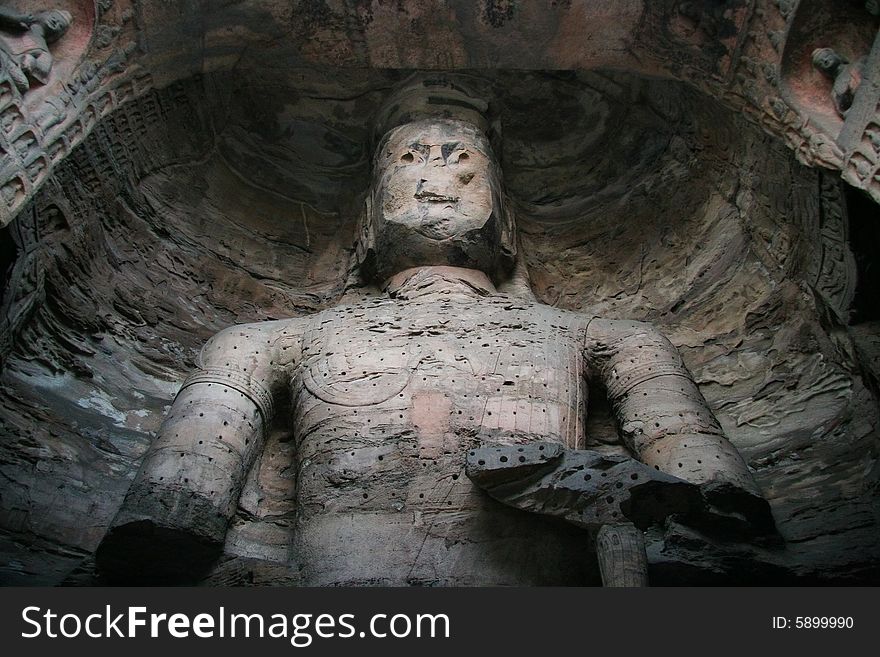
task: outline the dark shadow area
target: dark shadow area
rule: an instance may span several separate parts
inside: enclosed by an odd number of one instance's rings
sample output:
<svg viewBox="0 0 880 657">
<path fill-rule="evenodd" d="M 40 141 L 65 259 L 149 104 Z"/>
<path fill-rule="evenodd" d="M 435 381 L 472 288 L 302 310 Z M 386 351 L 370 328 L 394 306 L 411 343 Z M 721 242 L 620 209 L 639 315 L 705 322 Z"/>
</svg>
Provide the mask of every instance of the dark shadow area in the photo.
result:
<svg viewBox="0 0 880 657">
<path fill-rule="evenodd" d="M 11 274 L 18 254 L 16 245 L 12 237 L 10 225 L 0 229 L 0 301 L 5 297 Z"/>
<path fill-rule="evenodd" d="M 876 205 L 866 193 L 849 185 L 844 184 L 849 220 L 850 245 L 856 262 L 857 272 L 857 286 L 852 308 L 850 323 L 857 324 L 880 319 L 880 265 L 877 258 L 880 248 L 880 214 Z"/>
</svg>

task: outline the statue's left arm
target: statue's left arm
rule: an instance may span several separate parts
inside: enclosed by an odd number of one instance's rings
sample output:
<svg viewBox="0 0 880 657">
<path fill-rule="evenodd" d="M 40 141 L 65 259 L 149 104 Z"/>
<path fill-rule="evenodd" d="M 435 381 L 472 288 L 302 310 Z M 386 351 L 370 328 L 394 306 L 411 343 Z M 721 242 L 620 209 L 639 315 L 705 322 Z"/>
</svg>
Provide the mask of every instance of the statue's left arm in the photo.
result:
<svg viewBox="0 0 880 657">
<path fill-rule="evenodd" d="M 721 510 L 741 513 L 758 522 L 768 521 L 769 510 L 743 458 L 727 438 L 674 345 L 655 327 L 648 323 L 594 318 L 588 324 L 585 333 L 584 353 L 591 375 L 599 377 L 606 388 L 622 439 L 641 461 L 661 471 L 701 486 L 708 501 Z"/>
</svg>

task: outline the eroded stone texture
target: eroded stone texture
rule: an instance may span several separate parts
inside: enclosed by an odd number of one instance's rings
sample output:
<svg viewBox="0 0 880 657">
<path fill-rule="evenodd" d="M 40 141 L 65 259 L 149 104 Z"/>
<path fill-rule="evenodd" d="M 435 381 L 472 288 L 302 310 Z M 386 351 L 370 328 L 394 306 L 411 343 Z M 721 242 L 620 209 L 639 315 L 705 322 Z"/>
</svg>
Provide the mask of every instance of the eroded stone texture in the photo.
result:
<svg viewBox="0 0 880 657">
<path fill-rule="evenodd" d="M 407 583 L 427 567 L 440 583 L 529 584 L 530 561 L 509 556 L 504 567 L 520 575 L 475 567 L 478 557 L 449 544 L 449 536 L 477 534 L 482 520 L 498 510 L 481 505 L 469 483 L 453 484 L 444 496 L 447 506 L 421 531 L 413 494 L 447 478 L 460 480 L 463 456 L 475 441 L 526 444 L 551 440 L 572 447 L 583 445 L 587 379 L 596 378 L 604 386 L 626 445 L 641 462 L 700 486 L 709 505 L 764 526 L 773 526 L 769 511 L 745 463 L 724 435 L 673 345 L 651 324 L 580 316 L 532 302 L 525 279 L 513 287 L 521 294 L 499 294 L 492 282 L 525 275 L 516 269 L 516 234 L 489 139 L 488 102 L 469 91 L 465 80 L 417 76 L 388 100 L 389 110 L 380 114 L 379 141 L 373 160 L 373 177 L 356 252 L 363 282 L 382 282 L 391 304 L 377 299 L 318 314 L 313 320 L 286 320 L 228 328 L 205 344 L 194 372 L 186 380 L 97 554 L 100 572 L 115 581 L 156 581 L 201 575 L 218 556 L 248 472 L 262 448 L 277 403 L 290 404 L 298 467 L 293 556 L 306 584 Z M 557 496 L 557 512 L 577 525 L 597 527 L 613 522 L 600 507 L 609 500 L 582 494 L 570 508 Z M 376 477 L 386 470 L 398 480 L 389 497 Z M 389 465 L 364 470 L 363 447 Z M 520 489 L 517 508 L 535 510 L 528 497 L 545 493 Z M 436 524 L 444 526 L 445 547 L 427 540 Z M 645 525 L 641 511 L 621 508 L 624 515 Z M 407 506 L 416 508 L 412 521 L 394 517 Z M 357 556 L 339 549 L 339 543 L 359 545 Z M 391 559 L 378 559 L 382 545 L 391 544 Z M 632 568 L 644 573 L 643 550 Z M 673 505 L 666 513 L 689 511 Z"/>
<path fill-rule="evenodd" d="M 558 444 L 538 442 L 519 446 L 483 447 L 468 452 L 467 476 L 494 498 L 511 506 L 536 513 L 561 517 L 574 525 L 597 532 L 602 526 L 623 524 L 628 521 L 643 530 L 653 524 L 660 524 L 671 514 L 691 515 L 706 509 L 698 486 L 656 470 L 630 457 L 605 455 L 589 450 L 564 449 Z"/>
<path fill-rule="evenodd" d="M 356 70 L 547 70 L 577 72 L 615 70 L 682 82 L 705 93 L 787 144 L 802 162 L 841 171 L 846 181 L 880 199 L 877 175 L 878 87 L 875 80 L 880 54 L 874 44 L 880 19 L 870 5 L 848 0 L 732 0 L 721 2 L 575 0 L 570 2 L 496 4 L 493 0 L 415 0 L 404 3 L 373 0 L 345 3 L 305 0 L 287 2 L 246 0 L 233 3 L 165 3 L 148 0 L 70 0 L 64 4 L 74 18 L 66 35 L 48 48 L 54 62 L 49 83 L 22 95 L 12 78 L 0 69 L 0 120 L 9 131 L 0 131 L 0 146 L 14 162 L 0 176 L 0 223 L 7 224 L 46 181 L 54 167 L 107 115 L 132 98 L 204 73 L 238 73 L 249 77 L 260 101 L 280 87 L 296 87 L 303 71 L 315 67 Z M 863 61 L 867 81 L 852 98 L 852 111 L 842 118 L 834 108 L 832 81 L 811 66 L 811 52 L 830 47 L 850 62 Z M 10 0 L 11 8 L 24 15 L 46 7 L 39 0 Z"/>
<path fill-rule="evenodd" d="M 680 84 L 606 73 L 486 75 L 503 121 L 501 158 L 535 295 L 546 304 L 604 317 L 646 320 L 659 325 L 681 354 L 724 432 L 744 456 L 769 500 L 787 547 L 782 551 L 718 539 L 673 523 L 647 534 L 652 582 L 872 581 L 877 571 L 876 375 L 870 375 L 871 324 L 845 325 L 856 284 L 848 240 L 847 206 L 834 177 L 801 167 L 785 148 L 712 100 Z M 369 128 L 364 123 L 399 77 L 393 73 L 304 72 L 294 88 L 284 76 L 211 74 L 122 105 L 50 175 L 33 203 L 10 225 L 9 279 L 4 296 L 3 439 L 3 581 L 39 583 L 92 581 L 90 559 L 174 393 L 192 367 L 202 343 L 226 325 L 308 314 L 340 303 L 360 198 L 368 180 Z M 206 581 L 221 583 L 295 583 L 300 575 L 291 560 L 295 447 L 286 431 L 274 426 L 246 482 L 220 560 Z M 585 433 L 588 448 L 616 454 L 616 432 L 601 389 L 590 391 Z M 583 544 L 571 533 L 573 582 L 599 582 Z M 528 541 L 540 541 L 545 525 L 536 523 Z M 767 39 L 761 29 L 743 52 Z M 345 303 L 373 294 L 351 291 Z"/>
<path fill-rule="evenodd" d="M 599 556 L 599 567 L 604 585 L 610 587 L 639 587 L 647 585 L 648 562 L 644 542 L 644 538 L 638 530 L 631 526 L 604 525 L 597 535 L 597 552 Z"/>
</svg>

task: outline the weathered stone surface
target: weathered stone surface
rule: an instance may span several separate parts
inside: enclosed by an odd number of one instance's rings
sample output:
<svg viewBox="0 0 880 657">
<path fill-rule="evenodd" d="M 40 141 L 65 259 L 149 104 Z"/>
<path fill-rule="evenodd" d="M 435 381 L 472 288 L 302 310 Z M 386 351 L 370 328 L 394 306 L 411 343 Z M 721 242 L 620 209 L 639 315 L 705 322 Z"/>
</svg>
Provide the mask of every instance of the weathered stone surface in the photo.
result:
<svg viewBox="0 0 880 657">
<path fill-rule="evenodd" d="M 632 525 L 604 525 L 599 531 L 596 540 L 600 571 L 604 585 L 608 587 L 642 587 L 647 585 L 648 563 L 643 534 Z"/>
<path fill-rule="evenodd" d="M 355 252 L 362 284 L 381 283 L 391 302 L 378 298 L 303 318 L 229 327 L 204 345 L 195 370 L 185 381 L 97 554 L 100 573 L 119 581 L 138 581 L 155 570 L 157 582 L 178 565 L 181 576 L 206 571 L 218 554 L 247 476 L 275 416 L 275 404 L 290 405 L 298 466 L 294 555 L 307 583 L 334 584 L 379 581 L 401 584 L 411 581 L 420 558 L 442 583 L 524 583 L 529 564 L 509 558 L 505 565 L 523 575 L 488 575 L 469 552 L 428 542 L 435 524 L 446 524 L 445 535 L 476 533 L 479 523 L 499 510 L 445 496 L 449 509 L 421 531 L 417 517 L 405 524 L 387 512 L 422 506 L 413 497 L 433 480 L 460 479 L 462 453 L 474 439 L 526 445 L 545 440 L 582 445 L 587 396 L 584 379 L 595 378 L 605 387 L 626 447 L 646 465 L 610 470 L 609 458 L 583 451 L 572 453 L 537 491 L 517 487 L 512 496 L 483 481 L 496 498 L 523 509 L 542 510 L 544 502 L 571 523 L 597 529 L 621 515 L 642 526 L 672 513 L 705 514 L 699 495 L 674 492 L 675 482 L 700 484 L 710 505 L 772 527 L 767 506 L 741 457 L 728 442 L 673 345 L 651 324 L 580 316 L 534 303 L 517 259 L 517 237 L 489 136 L 489 100 L 460 77 L 409 79 L 381 111 L 373 174 Z M 385 458 L 400 482 L 388 500 L 374 476 Z M 185 560 L 158 559 L 149 548 L 155 541 L 188 552 Z M 353 532 L 363 551 L 338 552 L 339 536 Z M 394 559 L 376 560 L 382 542 L 395 544 Z M 663 481 L 650 475 L 649 466 L 685 479 Z M 598 481 L 607 476 L 609 491 L 585 484 L 593 471 Z M 498 294 L 493 283 L 508 284 L 520 294 Z M 466 341 L 468 324 L 483 331 Z M 514 455 L 519 463 L 528 460 L 522 447 Z M 474 497 L 466 483 L 457 496 Z M 633 569 L 644 572 L 642 551 Z M 530 457 L 541 462 L 540 447 Z M 417 555 L 410 566 L 404 554 Z"/>
<path fill-rule="evenodd" d="M 853 301 L 872 297 L 862 253 L 870 253 L 871 235 L 850 239 L 854 195 L 842 193 L 835 174 L 807 169 L 794 160 L 842 168 L 853 185 L 871 185 L 873 100 L 860 91 L 843 127 L 832 107 L 828 127 L 788 91 L 799 74 L 813 74 L 808 55 L 817 47 L 839 45 L 807 20 L 818 4 L 757 2 L 723 50 L 694 46 L 713 41 L 711 21 L 682 14 L 667 31 L 667 3 L 650 3 L 637 21 L 642 62 L 673 59 L 680 83 L 616 71 L 513 74 L 483 71 L 501 120 L 501 169 L 514 204 L 523 253 L 537 299 L 562 309 L 655 322 L 678 349 L 723 430 L 744 457 L 769 500 L 786 548 L 771 553 L 694 536 L 649 534 L 651 581 L 877 581 L 877 380 L 872 353 L 877 315 L 854 310 Z M 254 15 L 248 3 L 225 6 L 205 21 L 192 6 L 150 2 L 145 25 L 124 17 L 130 4 L 118 0 L 97 19 L 75 17 L 70 30 L 57 44 L 53 72 L 74 101 L 56 128 L 34 130 L 35 142 L 52 164 L 31 181 L 5 131 L 0 137 L 4 159 L 24 187 L 4 216 L 4 276 L 2 347 L 2 538 L 4 582 L 41 583 L 87 580 L 93 553 L 202 342 L 227 325 L 308 314 L 341 303 L 362 194 L 368 185 L 372 116 L 403 72 L 325 69 L 251 46 L 285 42 L 267 11 Z M 297 581 L 284 528 L 294 525 L 292 445 L 280 430 L 246 481 L 213 582 Z M 309 55 L 348 51 L 328 45 L 355 41 L 360 29 L 339 29 L 340 41 L 315 37 L 333 19 L 344 25 L 345 14 L 286 13 L 301 25 Z M 600 387 L 590 391 L 585 447 L 615 454 L 613 416 Z M 51 95 L 34 88 L 29 97 L 2 96 L 16 135 L 26 133 Z M 516 11 L 481 46 L 490 64 L 501 49 L 493 39 L 522 33 Z M 82 56 L 92 28 L 118 26 L 117 42 Z M 139 30 L 148 30 L 147 50 L 112 59 Z M 414 38 L 386 53 L 420 53 L 424 41 Z M 213 45 L 178 33 L 205 24 Z M 520 47 L 516 60 L 525 67 L 546 65 Z M 563 11 L 592 20 L 590 6 L 573 3 Z M 686 60 L 674 55 L 682 38 L 693 55 Z M 598 582 L 598 574 L 582 571 L 581 581 Z M 814 97 L 830 104 L 829 88 Z M 567 13 L 559 23 L 578 29 Z"/>
<path fill-rule="evenodd" d="M 470 479 L 494 498 L 511 506 L 535 513 L 556 516 L 585 529 L 597 531 L 603 526 L 631 522 L 643 530 L 652 524 L 661 524 L 670 514 L 691 515 L 704 511 L 705 505 L 698 487 L 686 481 L 661 472 L 634 459 L 615 455 L 604 456 L 589 450 L 566 450 L 555 444 L 538 442 L 515 447 L 484 447 L 469 452 L 466 473 Z"/>
<path fill-rule="evenodd" d="M 493 0 L 422 0 L 392 3 L 383 0 L 349 3 L 303 0 L 296 2 L 168 3 L 151 0 L 71 0 L 65 4 L 74 19 L 65 37 L 48 48 L 55 62 L 47 84 L 22 96 L 12 78 L 0 69 L 0 118 L 8 130 L 0 132 L 0 146 L 13 163 L 0 176 L 0 224 L 7 224 L 48 179 L 53 167 L 90 133 L 99 120 L 132 98 L 205 73 L 238 73 L 249 78 L 250 91 L 269 95 L 280 87 L 297 87 L 302 71 L 321 66 L 350 70 L 488 70 L 622 71 L 682 82 L 706 93 L 786 143 L 802 162 L 841 171 L 848 182 L 880 199 L 880 184 L 877 180 L 880 88 L 875 81 L 880 49 L 874 47 L 880 18 L 861 3 L 832 0 L 730 0 L 721 3 L 584 0 L 545 3 L 497 3 Z M 830 46 L 852 62 L 863 60 L 867 84 L 860 84 L 844 122 L 834 108 L 830 81 L 811 66 L 811 52 Z M 9 4 L 23 14 L 46 8 L 39 0 L 15 0 Z"/>
</svg>

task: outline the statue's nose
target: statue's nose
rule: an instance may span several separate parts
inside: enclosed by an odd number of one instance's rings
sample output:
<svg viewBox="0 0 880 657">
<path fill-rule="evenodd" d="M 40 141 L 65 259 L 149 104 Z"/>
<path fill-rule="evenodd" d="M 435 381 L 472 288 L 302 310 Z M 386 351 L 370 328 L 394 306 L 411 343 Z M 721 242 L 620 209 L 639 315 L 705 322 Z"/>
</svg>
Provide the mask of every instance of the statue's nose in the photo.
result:
<svg viewBox="0 0 880 657">
<path fill-rule="evenodd" d="M 446 165 L 446 160 L 442 151 L 442 147 L 438 146 L 432 146 L 430 150 L 429 155 L 427 160 L 427 164 L 434 167 Z"/>
</svg>

